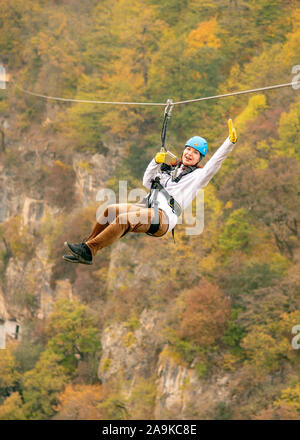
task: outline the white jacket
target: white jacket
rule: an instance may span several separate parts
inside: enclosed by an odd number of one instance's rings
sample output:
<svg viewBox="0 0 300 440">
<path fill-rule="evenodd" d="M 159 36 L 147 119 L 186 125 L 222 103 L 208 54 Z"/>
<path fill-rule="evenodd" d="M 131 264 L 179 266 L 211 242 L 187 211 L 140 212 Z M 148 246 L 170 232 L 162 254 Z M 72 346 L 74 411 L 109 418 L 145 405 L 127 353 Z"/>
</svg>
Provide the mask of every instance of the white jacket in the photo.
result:
<svg viewBox="0 0 300 440">
<path fill-rule="evenodd" d="M 143 176 L 143 184 L 147 189 L 151 189 L 151 181 L 157 176 L 161 176 L 160 182 L 168 192 L 179 204 L 183 210 L 190 205 L 200 189 L 206 186 L 220 168 L 224 160 L 233 149 L 234 145 L 229 139 L 229 136 L 225 141 L 213 155 L 203 168 L 198 168 L 182 177 L 177 183 L 173 181 L 171 177 L 166 173 L 160 174 L 160 164 L 157 164 L 153 158 L 149 164 Z M 178 218 L 171 208 L 168 204 L 165 197 L 159 192 L 157 199 L 159 208 L 165 212 L 169 220 L 169 225 L 168 232 L 176 226 Z M 177 176 L 179 176 L 182 171 L 182 164 L 178 170 Z"/>
</svg>

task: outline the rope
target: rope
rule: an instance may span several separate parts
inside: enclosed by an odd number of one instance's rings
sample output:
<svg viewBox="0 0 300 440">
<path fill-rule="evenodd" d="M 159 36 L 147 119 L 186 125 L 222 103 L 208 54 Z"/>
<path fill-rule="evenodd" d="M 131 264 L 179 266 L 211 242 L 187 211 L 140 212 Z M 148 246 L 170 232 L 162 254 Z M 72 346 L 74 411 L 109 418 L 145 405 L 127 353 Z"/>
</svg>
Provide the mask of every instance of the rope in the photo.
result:
<svg viewBox="0 0 300 440">
<path fill-rule="evenodd" d="M 85 100 L 66 98 L 56 97 L 35 93 L 24 89 L 17 85 L 15 86 L 24 93 L 29 95 L 38 97 L 50 100 L 69 102 L 86 103 L 99 104 L 124 105 L 147 106 L 166 106 L 166 103 L 154 102 L 130 102 L 108 101 Z M 300 82 L 291 82 L 289 83 L 281 84 L 270 86 L 247 90 L 218 95 L 211 96 L 176 102 L 172 103 L 173 106 L 178 105 L 185 104 L 207 100 L 222 98 L 226 97 L 233 96 L 261 91 L 274 89 L 286 87 L 296 85 L 300 85 Z"/>
<path fill-rule="evenodd" d="M 265 90 L 269 90 L 279 88 L 286 87 L 292 85 L 300 84 L 300 82 L 290 82 L 292 83 L 288 83 L 270 86 L 259 88 L 242 91 L 235 92 L 207 97 L 188 100 L 175 102 L 174 105 L 186 104 L 189 103 L 201 101 L 205 100 L 221 98 L 231 96 L 239 95 L 243 94 L 256 92 Z"/>
<path fill-rule="evenodd" d="M 67 102 L 88 103 L 99 104 L 123 105 L 136 105 L 161 106 L 165 106 L 166 104 L 165 103 L 143 102 L 118 102 L 106 101 L 84 100 L 68 98 L 55 97 L 36 93 L 26 90 L 17 85 L 15 85 L 16 87 L 24 93 L 29 95 L 38 97 L 50 100 L 62 101 Z"/>
<path fill-rule="evenodd" d="M 164 115 L 164 119 L 162 128 L 161 133 L 161 139 L 162 143 L 161 148 L 162 149 L 166 151 L 165 145 L 166 133 L 167 129 L 168 121 L 171 116 L 172 111 L 174 106 L 173 101 L 170 99 L 168 99 L 165 110 Z"/>
</svg>

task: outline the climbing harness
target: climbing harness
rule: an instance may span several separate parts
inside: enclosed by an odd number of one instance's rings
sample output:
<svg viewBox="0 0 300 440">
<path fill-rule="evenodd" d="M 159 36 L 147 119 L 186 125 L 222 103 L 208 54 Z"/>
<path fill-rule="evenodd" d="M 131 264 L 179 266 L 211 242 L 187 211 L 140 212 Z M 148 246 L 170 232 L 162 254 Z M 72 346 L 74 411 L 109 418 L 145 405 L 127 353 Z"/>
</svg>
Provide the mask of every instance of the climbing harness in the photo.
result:
<svg viewBox="0 0 300 440">
<path fill-rule="evenodd" d="M 197 169 L 197 166 L 185 166 L 185 169 L 183 171 L 178 177 L 172 178 L 172 181 L 178 183 L 181 179 L 181 178 Z M 166 172 L 168 172 L 167 170 Z"/>
<path fill-rule="evenodd" d="M 173 198 L 161 184 L 160 182 L 160 178 L 158 176 L 153 180 L 151 190 L 152 188 L 155 192 L 156 191 L 154 195 L 155 200 L 156 200 L 158 192 L 159 192 L 164 195 L 166 199 L 168 204 L 172 209 L 175 214 L 179 217 L 180 216 L 182 211 L 180 206 L 178 202 Z"/>
<path fill-rule="evenodd" d="M 157 197 L 159 192 L 164 195 L 166 199 L 168 204 L 172 209 L 175 214 L 179 217 L 182 211 L 180 206 L 178 202 L 172 197 L 160 183 L 160 177 L 156 176 L 152 183 L 149 195 L 145 199 L 146 207 L 153 207 L 155 214 L 152 220 L 151 225 L 147 233 L 150 235 L 156 233 L 160 226 L 159 219 L 158 206 Z M 171 175 L 172 181 L 178 183 L 181 179 L 181 178 L 197 169 L 197 166 L 186 166 L 182 173 L 178 177 L 173 178 L 171 173 L 174 167 L 170 165 L 162 164 L 161 171 Z M 174 227 L 172 230 L 173 240 L 174 238 Z M 151 196 L 152 198 L 151 203 L 150 200 Z"/>
<path fill-rule="evenodd" d="M 147 234 L 151 235 L 155 234 L 158 230 L 160 225 L 159 218 L 159 213 L 157 197 L 159 193 L 163 194 L 166 199 L 168 204 L 172 209 L 173 212 L 179 217 L 182 211 L 180 206 L 178 202 L 174 199 L 160 183 L 160 177 L 156 176 L 152 181 L 151 189 L 150 192 L 146 198 L 145 203 L 146 203 L 146 207 L 150 208 L 154 208 L 154 216 L 151 222 L 151 226 L 147 232 Z"/>
</svg>

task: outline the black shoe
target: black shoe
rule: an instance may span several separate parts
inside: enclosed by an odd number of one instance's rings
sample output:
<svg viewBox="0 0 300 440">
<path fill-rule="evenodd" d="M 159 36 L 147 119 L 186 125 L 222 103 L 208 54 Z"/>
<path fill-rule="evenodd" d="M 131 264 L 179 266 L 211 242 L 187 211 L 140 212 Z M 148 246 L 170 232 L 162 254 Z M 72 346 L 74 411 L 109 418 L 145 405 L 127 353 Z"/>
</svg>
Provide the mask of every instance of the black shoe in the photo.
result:
<svg viewBox="0 0 300 440">
<path fill-rule="evenodd" d="M 79 264 L 77 263 L 85 264 L 89 264 L 91 263 L 84 262 L 79 260 L 77 256 L 73 255 L 64 255 L 62 258 L 66 261 L 71 263 L 75 263 Z"/>
<path fill-rule="evenodd" d="M 80 263 L 88 264 L 92 264 L 92 255 L 90 250 L 86 244 L 85 243 L 75 244 L 65 242 L 65 244 L 71 251 L 74 256 L 78 259 Z"/>
</svg>

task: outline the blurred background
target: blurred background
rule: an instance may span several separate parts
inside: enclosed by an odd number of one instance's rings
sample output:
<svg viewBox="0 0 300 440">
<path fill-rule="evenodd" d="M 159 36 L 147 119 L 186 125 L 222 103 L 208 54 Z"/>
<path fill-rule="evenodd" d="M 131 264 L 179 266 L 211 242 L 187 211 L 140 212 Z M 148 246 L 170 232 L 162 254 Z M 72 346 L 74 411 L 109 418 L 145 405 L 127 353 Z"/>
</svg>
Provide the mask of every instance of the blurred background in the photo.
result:
<svg viewBox="0 0 300 440">
<path fill-rule="evenodd" d="M 97 255 L 91 267 L 63 262 L 64 241 L 77 242 L 88 236 L 95 220 L 97 191 L 102 188 L 118 189 L 120 179 L 128 181 L 128 190 L 141 187 L 144 170 L 159 148 L 164 107 L 135 107 L 52 101 L 24 93 L 22 89 L 39 94 L 81 100 L 166 102 L 168 98 L 177 101 L 290 82 L 300 78 L 300 1 L 266 0 L 1 0 L 0 11 L 0 348 L 0 419 L 300 419 L 300 344 L 292 343 L 294 325 L 300 325 L 300 244 L 299 240 L 300 148 L 300 95 L 297 86 L 174 107 L 168 129 L 167 148 L 180 156 L 187 139 L 197 134 L 208 139 L 208 159 L 228 136 L 227 118 L 233 118 L 239 142 L 205 191 L 205 228 L 200 236 L 187 236 L 184 224 L 176 227 L 176 245 L 170 234 L 159 240 L 145 235 L 130 234 Z"/>
</svg>

